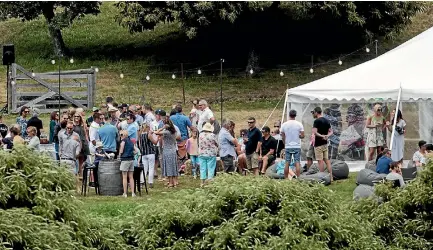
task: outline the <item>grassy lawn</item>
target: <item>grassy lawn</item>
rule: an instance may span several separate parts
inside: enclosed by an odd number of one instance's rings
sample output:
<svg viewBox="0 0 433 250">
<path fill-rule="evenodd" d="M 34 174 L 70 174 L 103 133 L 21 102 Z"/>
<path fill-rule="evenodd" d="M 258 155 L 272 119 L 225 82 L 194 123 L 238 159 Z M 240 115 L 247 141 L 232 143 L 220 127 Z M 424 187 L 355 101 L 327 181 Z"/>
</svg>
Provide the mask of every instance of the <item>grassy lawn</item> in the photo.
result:
<svg viewBox="0 0 433 250">
<path fill-rule="evenodd" d="M 87 15 L 73 23 L 72 26 L 63 30 L 63 37 L 76 63 L 70 64 L 65 61 L 62 65 L 63 70 L 86 68 L 97 66 L 100 70 L 97 77 L 96 103 L 102 103 L 107 94 L 115 97 L 117 102 L 150 102 L 156 107 L 167 108 L 176 102 L 183 101 L 181 86 L 185 85 L 186 102 L 196 98 L 206 98 L 215 110 L 219 112 L 219 99 L 220 81 L 218 76 L 219 63 L 202 68 L 202 75 L 198 75 L 195 68 L 199 66 L 189 62 L 184 65 L 185 79 L 180 79 L 180 62 L 168 65 L 159 65 L 170 54 L 171 44 L 180 36 L 178 25 L 171 23 L 158 25 L 154 30 L 133 34 L 129 33 L 127 29 L 120 26 L 114 21 L 116 10 L 112 2 L 104 2 L 101 7 L 101 12 L 98 16 Z M 248 75 L 241 69 L 227 71 L 225 68 L 223 74 L 224 110 L 271 110 L 287 87 L 294 87 L 345 69 L 357 64 L 374 58 L 374 53 L 356 53 L 355 55 L 345 58 L 342 67 L 335 63 L 315 67 L 315 74 L 310 74 L 308 68 L 299 70 L 285 70 L 284 78 L 279 76 L 279 70 L 265 70 L 252 77 Z M 28 69 L 37 72 L 55 71 L 58 65 L 51 65 L 50 61 L 53 57 L 52 47 L 45 20 L 40 18 L 36 20 L 24 23 L 18 20 L 0 21 L 1 43 L 13 43 L 16 47 L 16 62 Z M 425 30 L 433 24 L 433 16 L 426 12 L 415 17 L 412 23 L 395 41 L 379 40 L 379 55 Z M 5 87 L 3 83 L 0 87 L 0 105 L 4 103 L 6 98 Z M 5 82 L 5 67 L 0 68 L 0 81 Z M 143 81 L 148 74 L 151 78 L 150 82 Z M 173 73 L 178 77 L 174 80 L 170 78 Z M 123 79 L 119 78 L 120 73 L 125 74 Z M 321 63 L 321 59 L 317 57 L 317 63 Z"/>
<path fill-rule="evenodd" d="M 143 190 L 141 198 L 140 196 L 133 198 L 129 196 L 128 198 L 118 197 L 96 196 L 93 189 L 90 190 L 90 196 L 85 197 L 78 195 L 83 210 L 93 216 L 109 219 L 115 219 L 124 217 L 134 215 L 137 210 L 140 209 L 140 205 L 155 203 L 163 199 L 165 200 L 169 199 L 178 198 L 179 189 L 192 191 L 200 188 L 200 181 L 189 176 L 182 176 L 180 179 L 180 186 L 176 189 L 168 189 L 164 187 L 163 182 L 155 180 L 155 185 L 153 189 L 149 189 L 149 193 L 147 196 L 144 190 Z M 349 179 L 336 181 L 331 185 L 327 187 L 336 193 L 338 201 L 343 205 L 345 205 L 352 201 L 353 190 L 354 190 L 356 186 L 355 181 L 356 177 L 356 173 L 350 173 Z"/>
</svg>

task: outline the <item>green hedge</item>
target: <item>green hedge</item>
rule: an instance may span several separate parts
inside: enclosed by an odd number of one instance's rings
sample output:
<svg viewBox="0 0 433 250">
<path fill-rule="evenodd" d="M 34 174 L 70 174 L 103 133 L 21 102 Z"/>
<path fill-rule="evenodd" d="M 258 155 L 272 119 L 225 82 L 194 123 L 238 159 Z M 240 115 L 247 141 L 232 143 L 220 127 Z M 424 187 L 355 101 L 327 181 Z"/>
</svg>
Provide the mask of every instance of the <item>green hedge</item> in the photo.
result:
<svg viewBox="0 0 433 250">
<path fill-rule="evenodd" d="M 296 182 L 269 180 L 262 178 L 235 176 L 219 177 L 217 181 L 208 188 L 191 193 L 185 192 L 178 192 L 179 199 L 166 201 L 162 203 L 145 205 L 134 219 L 125 225 L 123 235 L 127 241 L 140 249 L 294 249 L 386 249 L 381 241 L 373 235 L 372 225 L 363 221 L 361 217 L 343 209 L 336 201 L 332 192 L 323 186 Z"/>
<path fill-rule="evenodd" d="M 74 197 L 75 187 L 74 177 L 65 167 L 60 167 L 48 157 L 28 150 L 24 147 L 17 146 L 11 153 L 0 150 L 0 238 L 1 246 L 12 249 L 128 249 L 118 234 L 105 229 L 97 220 L 89 219 L 78 207 L 76 198 Z"/>
<path fill-rule="evenodd" d="M 214 183 L 203 189 L 176 191 L 176 198 L 141 205 L 136 215 L 125 218 L 116 225 L 116 232 L 100 218 L 91 218 L 78 208 L 77 200 L 74 196 L 74 178 L 66 169 L 57 165 L 50 158 L 17 146 L 12 153 L 0 151 L 0 249 L 167 249 L 200 249 L 204 250 L 219 249 L 316 249 L 432 249 L 433 235 L 432 223 L 433 197 L 433 164 L 428 165 L 419 177 L 404 189 L 394 189 L 387 185 L 377 185 L 377 194 L 384 201 L 380 204 L 373 199 L 362 200 L 349 206 L 340 204 L 332 191 L 321 185 L 290 181 L 281 181 L 262 178 L 227 175 L 218 176 Z"/>
</svg>

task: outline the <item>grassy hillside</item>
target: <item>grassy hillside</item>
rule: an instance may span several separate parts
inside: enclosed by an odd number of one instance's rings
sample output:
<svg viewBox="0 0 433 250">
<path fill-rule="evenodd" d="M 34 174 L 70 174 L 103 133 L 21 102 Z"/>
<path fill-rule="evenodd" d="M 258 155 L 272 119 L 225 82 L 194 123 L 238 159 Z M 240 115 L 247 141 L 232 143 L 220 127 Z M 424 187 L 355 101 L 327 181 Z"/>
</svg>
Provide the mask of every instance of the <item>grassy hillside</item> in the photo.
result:
<svg viewBox="0 0 433 250">
<path fill-rule="evenodd" d="M 113 95 L 118 102 L 138 103 L 144 97 L 145 102 L 150 102 L 156 107 L 168 107 L 175 102 L 182 101 L 182 85 L 185 84 L 186 100 L 188 101 L 194 98 L 207 98 L 215 110 L 220 111 L 218 102 L 220 84 L 218 76 L 219 63 L 203 69 L 203 74 L 199 76 L 193 68 L 200 65 L 185 64 L 186 80 L 180 79 L 180 64 L 166 65 L 154 65 L 156 55 L 169 56 L 171 46 L 178 35 L 178 28 L 176 24 L 162 24 L 154 30 L 132 35 L 124 28 L 119 26 L 114 20 L 116 9 L 111 2 L 103 2 L 99 16 L 85 16 L 63 31 L 64 40 L 75 60 L 74 65 L 64 62 L 63 69 L 76 69 L 97 66 L 100 70 L 97 79 L 97 103 L 102 103 L 106 95 Z M 223 82 L 225 108 L 233 118 L 242 119 L 253 113 L 262 123 L 281 97 L 286 86 L 293 87 L 326 76 L 374 57 L 373 48 L 370 53 L 361 52 L 345 59 L 342 67 L 335 63 L 315 68 L 314 74 L 310 74 L 308 68 L 290 72 L 286 70 L 284 77 L 279 77 L 279 70 L 270 70 L 262 72 L 256 77 L 245 76 L 240 69 L 229 74 L 225 71 Z M 54 71 L 58 66 L 50 64 L 50 60 L 53 56 L 49 35 L 44 18 L 28 22 L 13 20 L 0 23 L 1 43 L 14 43 L 16 47 L 16 60 L 18 64 L 36 72 Z M 433 25 L 433 15 L 425 13 L 415 17 L 413 23 L 396 41 L 379 41 L 379 53 L 383 53 L 425 30 Z M 3 106 L 6 100 L 5 85 L 5 67 L 2 67 L 0 73 L 0 105 Z M 281 115 L 282 103 L 277 111 L 274 119 Z M 145 83 L 144 79 L 149 73 L 151 80 Z M 176 73 L 177 79 L 171 79 L 172 73 Z M 125 75 L 124 79 L 119 78 L 120 73 Z M 320 58 L 315 57 L 315 61 L 320 62 Z"/>
</svg>

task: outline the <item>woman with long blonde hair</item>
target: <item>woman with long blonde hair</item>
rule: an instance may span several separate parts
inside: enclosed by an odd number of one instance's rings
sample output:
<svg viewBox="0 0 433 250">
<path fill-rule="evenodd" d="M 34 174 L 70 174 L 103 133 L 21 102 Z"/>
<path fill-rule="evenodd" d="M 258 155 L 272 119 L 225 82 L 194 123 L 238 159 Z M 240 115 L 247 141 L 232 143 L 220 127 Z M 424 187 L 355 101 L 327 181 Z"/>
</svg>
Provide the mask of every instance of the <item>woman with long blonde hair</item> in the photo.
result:
<svg viewBox="0 0 433 250">
<path fill-rule="evenodd" d="M 80 177 L 82 174 L 82 166 L 87 157 L 90 153 L 88 143 L 87 134 L 85 130 L 85 123 L 82 116 L 81 116 L 79 112 L 75 112 L 73 118 L 73 125 L 74 123 L 73 131 L 77 133 L 81 142 L 81 146 L 82 145 L 80 154 L 78 157 L 78 167 L 79 171 L 78 173 Z"/>
</svg>

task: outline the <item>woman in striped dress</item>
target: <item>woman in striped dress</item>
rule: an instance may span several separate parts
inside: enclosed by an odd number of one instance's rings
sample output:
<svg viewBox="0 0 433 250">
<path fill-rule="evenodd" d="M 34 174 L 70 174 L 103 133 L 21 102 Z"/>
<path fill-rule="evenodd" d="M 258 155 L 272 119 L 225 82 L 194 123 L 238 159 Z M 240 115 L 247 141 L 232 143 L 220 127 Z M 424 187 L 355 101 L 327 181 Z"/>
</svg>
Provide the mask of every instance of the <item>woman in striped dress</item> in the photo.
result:
<svg viewBox="0 0 433 250">
<path fill-rule="evenodd" d="M 146 173 L 148 178 L 149 187 L 153 189 L 153 184 L 155 161 L 155 145 L 157 144 L 157 140 L 149 132 L 150 128 L 147 123 L 143 123 L 140 132 L 139 140 L 138 141 L 138 145 L 142 155 L 141 157 L 141 161 L 143 165 L 144 169 L 144 173 Z M 143 183 L 144 181 L 144 176 L 140 176 Z"/>
</svg>

